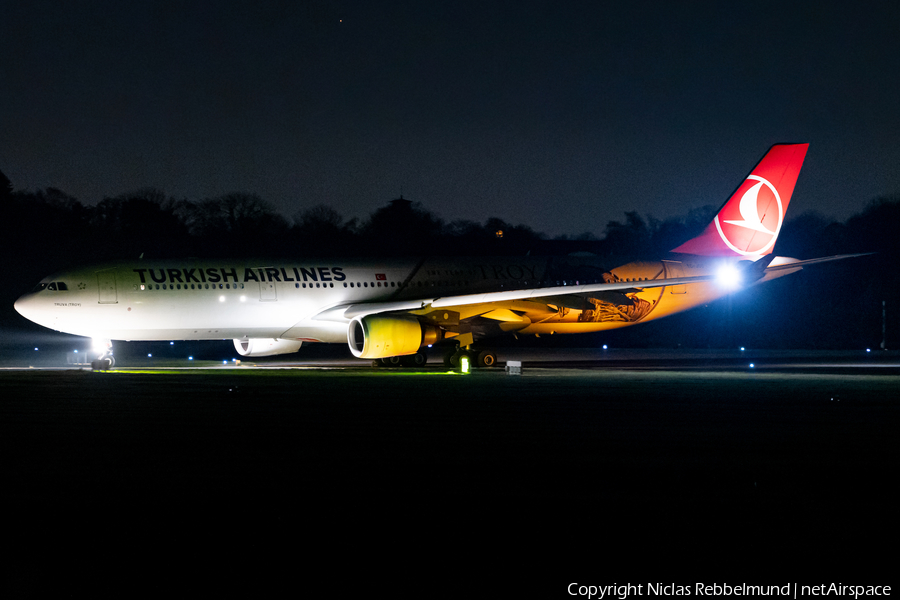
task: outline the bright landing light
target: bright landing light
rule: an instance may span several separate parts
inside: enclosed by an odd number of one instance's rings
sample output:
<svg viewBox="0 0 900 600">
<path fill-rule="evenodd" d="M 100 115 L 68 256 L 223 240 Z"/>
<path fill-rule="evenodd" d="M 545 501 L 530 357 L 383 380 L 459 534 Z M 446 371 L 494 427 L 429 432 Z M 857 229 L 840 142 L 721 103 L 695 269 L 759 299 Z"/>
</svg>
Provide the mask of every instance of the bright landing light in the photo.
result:
<svg viewBox="0 0 900 600">
<path fill-rule="evenodd" d="M 734 289 L 740 286 L 742 280 L 741 271 L 734 265 L 723 265 L 716 271 L 716 279 L 720 286 L 729 289 Z"/>
</svg>

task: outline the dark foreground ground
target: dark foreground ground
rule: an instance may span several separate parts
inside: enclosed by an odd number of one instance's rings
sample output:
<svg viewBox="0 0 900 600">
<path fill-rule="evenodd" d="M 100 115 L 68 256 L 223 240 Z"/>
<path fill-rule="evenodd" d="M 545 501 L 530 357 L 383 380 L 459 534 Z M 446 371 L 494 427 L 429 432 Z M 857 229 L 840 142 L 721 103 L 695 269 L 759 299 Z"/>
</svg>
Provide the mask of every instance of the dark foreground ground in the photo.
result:
<svg viewBox="0 0 900 600">
<path fill-rule="evenodd" d="M 377 566 L 377 581 L 409 586 L 410 574 L 434 571 L 460 585 L 475 572 L 500 574 L 511 565 L 544 585 L 553 571 L 552 596 L 564 597 L 568 581 L 612 582 L 629 568 L 643 579 L 675 578 L 675 564 L 704 569 L 722 562 L 763 584 L 774 569 L 816 558 L 816 573 L 840 574 L 848 564 L 864 566 L 867 581 L 884 576 L 898 532 L 896 494 L 900 376 L 895 374 L 718 370 L 527 369 L 521 378 L 485 370 L 468 375 L 355 369 L 270 370 L 245 368 L 220 370 L 91 373 L 77 370 L 0 372 L 0 435 L 2 495 L 7 545 L 15 550 L 16 591 L 28 594 L 57 572 L 57 565 L 85 562 L 78 581 L 102 581 L 124 561 L 151 590 L 176 590 L 174 572 L 219 588 L 260 560 L 268 574 L 258 578 L 259 591 L 284 577 L 301 582 L 348 582 Z"/>
</svg>

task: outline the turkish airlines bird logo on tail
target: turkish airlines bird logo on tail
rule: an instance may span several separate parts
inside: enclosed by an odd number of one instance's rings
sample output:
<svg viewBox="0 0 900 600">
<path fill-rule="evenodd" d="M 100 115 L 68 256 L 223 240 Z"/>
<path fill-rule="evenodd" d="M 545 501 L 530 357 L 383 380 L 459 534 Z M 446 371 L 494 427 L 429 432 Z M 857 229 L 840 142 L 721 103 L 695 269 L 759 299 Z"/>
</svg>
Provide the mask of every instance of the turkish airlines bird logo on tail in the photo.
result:
<svg viewBox="0 0 900 600">
<path fill-rule="evenodd" d="M 783 222 L 784 211 L 777 189 L 764 178 L 751 174 L 740 189 L 747 188 L 740 197 L 737 210 L 741 219 L 729 218 L 734 216 L 735 202 L 729 202 L 717 215 L 714 221 L 722 241 L 733 251 L 743 255 L 764 255 L 774 244 Z"/>
<path fill-rule="evenodd" d="M 701 235 L 679 246 L 672 252 L 712 256 L 761 256 L 771 253 L 777 238 L 809 144 L 774 145 L 729 199 Z"/>
</svg>

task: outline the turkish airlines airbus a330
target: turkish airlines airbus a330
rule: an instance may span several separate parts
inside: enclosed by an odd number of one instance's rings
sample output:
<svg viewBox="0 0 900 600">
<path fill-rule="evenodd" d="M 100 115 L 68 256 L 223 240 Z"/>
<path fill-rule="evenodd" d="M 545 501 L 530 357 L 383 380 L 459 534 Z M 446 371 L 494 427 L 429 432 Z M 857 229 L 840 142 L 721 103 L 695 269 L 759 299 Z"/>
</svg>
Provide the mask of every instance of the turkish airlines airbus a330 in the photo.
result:
<svg viewBox="0 0 900 600">
<path fill-rule="evenodd" d="M 305 342 L 346 343 L 354 356 L 394 364 L 424 364 L 426 346 L 447 343 L 446 363 L 454 365 L 466 351 L 482 366 L 491 366 L 497 356 L 487 348 L 475 349 L 484 340 L 499 334 L 563 334 L 593 332 L 624 327 L 678 313 L 710 302 L 735 290 L 721 282 L 722 277 L 738 279 L 746 287 L 798 271 L 805 265 L 843 258 L 838 256 L 807 260 L 775 257 L 772 253 L 809 144 L 774 145 L 731 196 L 704 231 L 659 260 L 634 262 L 610 268 L 589 257 L 504 258 L 252 262 L 184 260 L 121 262 L 75 269 L 51 275 L 15 303 L 16 311 L 29 320 L 54 330 L 101 340 L 102 354 L 95 363 L 105 369 L 113 364 L 110 340 L 233 340 L 238 354 L 247 357 L 293 353 Z"/>
</svg>

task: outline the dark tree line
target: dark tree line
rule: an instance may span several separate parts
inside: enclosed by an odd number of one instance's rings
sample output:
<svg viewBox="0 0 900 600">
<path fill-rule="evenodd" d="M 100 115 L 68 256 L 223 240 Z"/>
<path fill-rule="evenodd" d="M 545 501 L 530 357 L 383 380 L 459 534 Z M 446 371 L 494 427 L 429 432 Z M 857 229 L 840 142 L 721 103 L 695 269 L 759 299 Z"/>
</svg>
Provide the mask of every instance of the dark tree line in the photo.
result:
<svg viewBox="0 0 900 600">
<path fill-rule="evenodd" d="M 550 238 L 523 225 L 514 225 L 495 217 L 480 223 L 466 220 L 445 222 L 418 203 L 400 199 L 389 202 L 364 219 L 346 218 L 329 206 L 312 206 L 286 218 L 258 195 L 237 193 L 195 201 L 169 197 L 159 190 L 149 188 L 103 200 L 89 207 L 62 191 L 52 188 L 31 192 L 19 191 L 0 171 L 0 201 L 3 211 L 0 241 L 4 249 L 6 282 L 3 314 L 14 320 L 11 307 L 14 298 L 49 273 L 72 265 L 118 259 L 195 257 L 204 258 L 292 258 L 427 255 L 457 256 L 592 253 L 612 263 L 635 258 L 657 258 L 701 231 L 710 221 L 717 207 L 706 206 L 679 217 L 660 220 L 626 211 L 623 220 L 610 221 L 600 239 L 590 233 Z M 900 346 L 900 328 L 892 312 L 900 308 L 900 278 L 893 273 L 900 251 L 900 195 L 876 199 L 846 222 L 836 222 L 812 212 L 793 216 L 785 223 L 775 251 L 780 255 L 801 258 L 872 251 L 874 256 L 827 264 L 753 289 L 690 314 L 610 334 L 638 345 L 670 345 L 717 346 L 740 345 L 832 348 L 878 344 L 881 340 L 881 302 L 888 302 L 888 343 Z"/>
<path fill-rule="evenodd" d="M 4 195 L 3 245 L 10 249 L 30 247 L 29 262 L 45 255 L 67 264 L 66 256 L 72 254 L 72 262 L 82 262 L 86 252 L 94 260 L 133 258 L 213 257 L 388 256 L 428 254 L 521 254 L 533 249 L 545 237 L 524 226 L 515 226 L 494 218 L 482 224 L 469 221 L 445 222 L 416 203 L 398 199 L 373 212 L 365 221 L 346 219 L 330 206 L 314 206 L 301 211 L 288 220 L 258 195 L 237 193 L 196 201 L 172 199 L 156 189 L 145 189 L 100 201 L 96 206 L 86 206 L 60 190 L 51 188 L 34 192 L 10 191 Z"/>
</svg>

